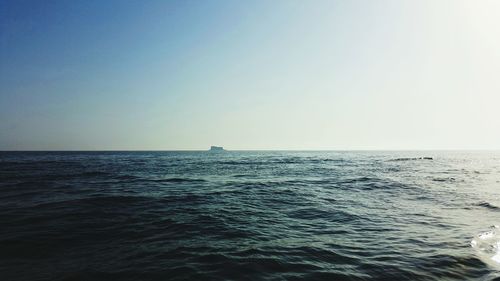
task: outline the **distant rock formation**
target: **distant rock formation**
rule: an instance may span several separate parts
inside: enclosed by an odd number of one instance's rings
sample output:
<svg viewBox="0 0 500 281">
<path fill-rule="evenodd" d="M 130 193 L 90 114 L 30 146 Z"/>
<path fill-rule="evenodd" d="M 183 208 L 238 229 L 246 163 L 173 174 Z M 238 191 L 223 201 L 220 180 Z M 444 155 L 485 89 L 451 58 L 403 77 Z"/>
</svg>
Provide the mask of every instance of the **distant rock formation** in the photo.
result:
<svg viewBox="0 0 500 281">
<path fill-rule="evenodd" d="M 224 147 L 215 146 L 211 146 L 209 151 L 213 152 L 217 152 L 226 151 L 222 148 Z"/>
</svg>

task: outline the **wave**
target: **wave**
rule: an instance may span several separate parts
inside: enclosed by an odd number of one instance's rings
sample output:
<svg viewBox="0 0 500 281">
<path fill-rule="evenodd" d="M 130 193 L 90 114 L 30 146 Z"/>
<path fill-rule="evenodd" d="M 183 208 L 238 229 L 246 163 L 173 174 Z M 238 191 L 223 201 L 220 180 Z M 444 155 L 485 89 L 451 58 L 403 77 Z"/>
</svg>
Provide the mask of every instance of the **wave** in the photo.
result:
<svg viewBox="0 0 500 281">
<path fill-rule="evenodd" d="M 475 206 L 487 208 L 491 210 L 500 211 L 500 207 L 494 205 L 488 202 L 484 201 L 481 202 L 476 204 L 475 205 Z"/>
<path fill-rule="evenodd" d="M 360 219 L 357 215 L 352 214 L 346 211 L 338 210 L 326 210 L 308 207 L 304 207 L 287 212 L 288 217 L 293 219 L 308 220 L 315 220 L 313 219 L 324 220 L 326 217 L 333 221 L 340 222 L 349 222 L 356 221 Z"/>
<path fill-rule="evenodd" d="M 424 160 L 433 160 L 433 157 L 409 157 L 405 158 L 397 158 L 389 160 L 390 161 L 407 161 Z"/>
<path fill-rule="evenodd" d="M 437 178 L 433 178 L 432 181 L 439 182 L 453 182 L 457 180 L 453 177 L 439 177 Z"/>
<path fill-rule="evenodd" d="M 81 172 L 83 173 L 72 175 L 75 176 L 85 176 L 89 177 L 102 176 L 107 176 L 111 174 L 107 172 L 97 171 L 89 171 L 87 172 Z"/>
<path fill-rule="evenodd" d="M 492 265 L 496 266 L 500 266 L 500 229 L 498 225 L 493 225 L 488 231 L 479 233 L 471 240 L 470 244 L 472 248 L 476 250 L 477 255 L 485 262 Z"/>
<path fill-rule="evenodd" d="M 343 163 L 347 161 L 343 159 L 322 158 L 300 157 L 292 157 L 290 158 L 267 159 L 257 160 L 244 159 L 238 160 L 225 160 L 216 162 L 217 164 L 228 165 L 263 165 L 284 164 L 304 164 L 323 163 L 330 162 L 339 163 Z"/>
<path fill-rule="evenodd" d="M 146 181 L 154 182 L 169 183 L 198 183 L 205 182 L 207 181 L 203 179 L 189 178 L 165 178 L 161 179 L 146 179 Z"/>
<path fill-rule="evenodd" d="M 345 180 L 345 181 L 340 182 L 343 184 L 362 183 L 369 182 L 373 182 L 380 181 L 380 179 L 378 178 L 363 176 L 361 177 L 353 178 Z"/>
<path fill-rule="evenodd" d="M 126 183 L 127 182 L 133 183 L 144 182 L 166 183 L 197 183 L 206 182 L 206 180 L 204 179 L 192 178 L 183 177 L 161 178 L 148 178 L 139 176 L 131 175 L 118 175 L 114 177 L 113 178 L 113 179 L 118 180 L 120 180 Z"/>
</svg>

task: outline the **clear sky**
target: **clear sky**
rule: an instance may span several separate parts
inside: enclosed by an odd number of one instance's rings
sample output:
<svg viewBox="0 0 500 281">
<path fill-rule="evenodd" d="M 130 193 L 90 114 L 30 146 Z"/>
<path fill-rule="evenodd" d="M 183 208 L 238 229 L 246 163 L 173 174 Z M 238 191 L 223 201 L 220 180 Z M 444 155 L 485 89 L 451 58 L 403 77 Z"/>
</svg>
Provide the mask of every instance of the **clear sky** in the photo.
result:
<svg viewBox="0 0 500 281">
<path fill-rule="evenodd" d="M 500 1 L 421 0 L 269 1 L 21 1 L 0 0 L 0 150 L 187 149 L 206 149 L 211 145 L 220 145 L 230 149 L 500 149 Z"/>
</svg>

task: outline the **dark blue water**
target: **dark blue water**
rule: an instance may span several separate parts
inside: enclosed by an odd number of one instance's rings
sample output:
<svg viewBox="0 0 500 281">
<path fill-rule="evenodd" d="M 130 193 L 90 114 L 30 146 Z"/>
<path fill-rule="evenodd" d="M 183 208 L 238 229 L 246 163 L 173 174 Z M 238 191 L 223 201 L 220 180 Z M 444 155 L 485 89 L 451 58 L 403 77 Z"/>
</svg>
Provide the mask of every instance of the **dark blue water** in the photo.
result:
<svg viewBox="0 0 500 281">
<path fill-rule="evenodd" d="M 470 245 L 474 236 L 500 222 L 500 152 L 235 152 L 219 153 L 197 152 L 0 152 L 0 280 L 299 280 L 500 280 L 500 267 Z M 487 250 L 494 254 L 496 245 L 490 243 Z M 419 158 L 429 155 L 433 160 Z"/>
</svg>

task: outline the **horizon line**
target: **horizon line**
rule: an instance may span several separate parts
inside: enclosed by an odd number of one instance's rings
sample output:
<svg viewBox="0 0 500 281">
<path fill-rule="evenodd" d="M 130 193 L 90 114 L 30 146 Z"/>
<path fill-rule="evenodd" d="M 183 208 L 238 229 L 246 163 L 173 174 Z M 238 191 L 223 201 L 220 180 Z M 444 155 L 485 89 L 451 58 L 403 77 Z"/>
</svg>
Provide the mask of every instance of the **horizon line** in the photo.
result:
<svg viewBox="0 0 500 281">
<path fill-rule="evenodd" d="M 455 149 L 432 149 L 224 149 L 223 153 L 224 152 L 234 152 L 269 151 L 267 152 L 276 151 L 287 151 L 306 152 L 308 151 L 313 152 L 317 151 L 318 152 L 322 151 L 327 152 L 347 152 L 351 151 L 353 152 L 360 151 L 358 152 L 369 151 L 437 151 L 450 151 L 448 152 L 457 151 L 500 151 L 500 148 L 465 149 L 461 148 Z M 41 149 L 39 150 L 35 149 L 33 150 L 29 149 L 27 150 L 0 150 L 0 152 L 209 152 L 209 149 L 73 149 L 51 150 Z"/>
</svg>

